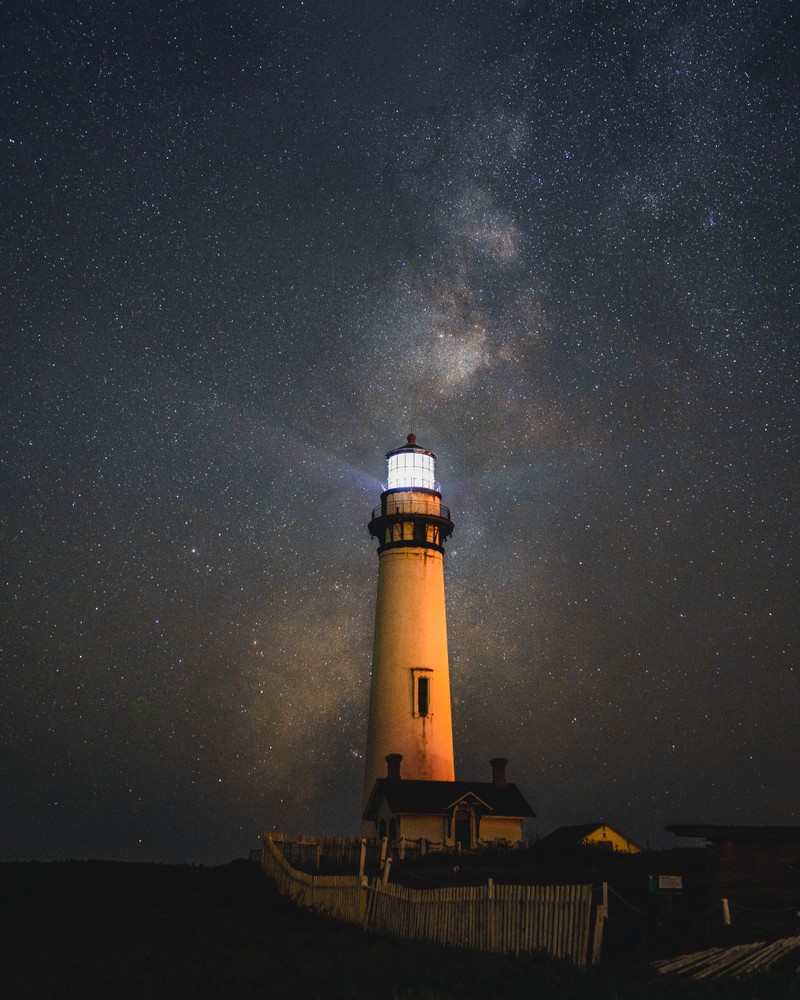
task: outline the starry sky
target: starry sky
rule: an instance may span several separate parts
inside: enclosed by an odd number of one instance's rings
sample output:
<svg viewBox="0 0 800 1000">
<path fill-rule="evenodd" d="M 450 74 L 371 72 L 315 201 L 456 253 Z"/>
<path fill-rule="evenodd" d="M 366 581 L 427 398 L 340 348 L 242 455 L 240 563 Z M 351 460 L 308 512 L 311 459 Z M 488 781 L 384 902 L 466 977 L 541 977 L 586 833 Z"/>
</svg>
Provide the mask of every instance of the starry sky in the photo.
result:
<svg viewBox="0 0 800 1000">
<path fill-rule="evenodd" d="M 1 388 L 0 859 L 81 857 L 212 862 L 244 855 L 263 831 L 357 833 L 378 561 L 366 526 L 385 479 L 385 454 L 413 431 L 438 456 L 437 475 L 456 526 L 445 557 L 457 777 L 490 780 L 489 758 L 501 754 L 538 815 L 537 831 L 603 818 L 644 844 L 674 846 L 667 822 L 800 824 L 798 469 L 800 266 L 800 33 L 792 0 L 605 0 L 289 0 L 176 3 L 46 0 L 4 5 L 2 32 Z"/>
</svg>

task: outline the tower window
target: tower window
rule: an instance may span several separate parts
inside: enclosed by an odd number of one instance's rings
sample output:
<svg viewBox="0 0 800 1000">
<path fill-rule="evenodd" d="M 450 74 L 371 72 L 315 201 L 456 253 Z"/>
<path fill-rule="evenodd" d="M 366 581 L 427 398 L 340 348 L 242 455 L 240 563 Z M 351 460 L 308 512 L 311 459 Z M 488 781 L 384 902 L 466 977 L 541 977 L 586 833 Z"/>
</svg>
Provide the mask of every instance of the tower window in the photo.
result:
<svg viewBox="0 0 800 1000">
<path fill-rule="evenodd" d="M 417 711 L 419 716 L 427 717 L 429 713 L 429 696 L 430 692 L 429 685 L 429 678 L 424 676 L 417 677 Z"/>
<path fill-rule="evenodd" d="M 433 672 L 430 668 L 422 667 L 411 667 L 411 677 L 412 713 L 414 717 L 421 718 L 431 717 L 431 708 L 430 704 L 431 692 L 431 677 Z"/>
</svg>

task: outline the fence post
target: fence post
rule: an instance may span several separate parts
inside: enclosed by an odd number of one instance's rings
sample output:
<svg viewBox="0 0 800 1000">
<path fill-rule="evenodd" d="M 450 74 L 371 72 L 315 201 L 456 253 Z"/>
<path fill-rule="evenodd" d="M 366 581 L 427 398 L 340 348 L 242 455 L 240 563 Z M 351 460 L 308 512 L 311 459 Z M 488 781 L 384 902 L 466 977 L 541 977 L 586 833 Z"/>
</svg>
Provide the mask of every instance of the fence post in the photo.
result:
<svg viewBox="0 0 800 1000">
<path fill-rule="evenodd" d="M 391 867 L 392 860 L 391 856 L 386 859 L 383 870 L 382 879 L 382 885 L 384 886 L 387 884 Z"/>
<path fill-rule="evenodd" d="M 723 922 L 725 926 L 731 926 L 731 917 L 730 912 L 729 901 L 727 897 L 721 899 L 722 906 Z"/>
<path fill-rule="evenodd" d="M 487 917 L 488 925 L 487 930 L 488 932 L 487 937 L 488 951 L 493 953 L 496 949 L 495 913 L 494 896 L 494 880 L 490 876 L 487 883 Z"/>
<path fill-rule="evenodd" d="M 364 916 L 363 927 L 365 931 L 369 929 L 370 922 L 374 906 L 374 895 L 377 890 L 377 879 L 375 885 L 371 885 L 367 879 L 362 882 L 362 889 L 366 895 L 366 899 L 364 907 Z"/>
<path fill-rule="evenodd" d="M 360 844 L 360 851 L 359 874 L 360 878 L 363 879 L 365 873 L 366 851 L 366 839 L 362 838 Z"/>
<path fill-rule="evenodd" d="M 608 915 L 608 886 L 607 882 L 603 882 L 603 902 L 597 905 L 595 913 L 595 921 L 591 962 L 593 965 L 597 965 L 600 960 L 604 922 Z"/>
</svg>

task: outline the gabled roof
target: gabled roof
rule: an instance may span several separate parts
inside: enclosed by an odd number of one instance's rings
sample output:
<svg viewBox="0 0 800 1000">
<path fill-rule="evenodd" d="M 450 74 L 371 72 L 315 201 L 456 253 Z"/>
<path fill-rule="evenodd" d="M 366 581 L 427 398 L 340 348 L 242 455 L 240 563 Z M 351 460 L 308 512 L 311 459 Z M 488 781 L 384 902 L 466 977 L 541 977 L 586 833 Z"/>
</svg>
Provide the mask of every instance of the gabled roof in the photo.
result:
<svg viewBox="0 0 800 1000">
<path fill-rule="evenodd" d="M 387 777 L 376 781 L 363 815 L 364 820 L 375 820 L 380 799 L 385 799 L 392 813 L 396 815 L 410 814 L 447 815 L 465 796 L 473 795 L 485 809 L 485 814 L 506 817 L 535 818 L 534 812 L 516 785 L 510 783 L 501 788 L 492 782 L 403 780 L 391 782 Z"/>
<path fill-rule="evenodd" d="M 620 831 L 602 820 L 597 822 L 560 827 L 539 841 L 540 846 L 556 848 L 566 848 L 578 846 L 587 837 L 604 827 L 612 831 L 618 836 L 635 846 L 640 846 Z"/>
<path fill-rule="evenodd" d="M 458 805 L 463 803 L 469 805 L 478 804 L 482 806 L 488 811 L 494 811 L 492 807 L 485 801 L 475 794 L 473 789 L 471 788 L 466 794 L 459 794 L 447 807 L 448 812 Z"/>
</svg>

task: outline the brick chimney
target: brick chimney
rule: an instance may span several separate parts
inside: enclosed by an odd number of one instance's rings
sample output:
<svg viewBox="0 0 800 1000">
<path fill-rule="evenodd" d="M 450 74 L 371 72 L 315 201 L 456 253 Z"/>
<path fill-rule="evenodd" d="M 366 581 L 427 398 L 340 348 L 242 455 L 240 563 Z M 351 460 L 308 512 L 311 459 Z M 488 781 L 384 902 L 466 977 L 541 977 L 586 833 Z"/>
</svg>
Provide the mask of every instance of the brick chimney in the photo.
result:
<svg viewBox="0 0 800 1000">
<path fill-rule="evenodd" d="M 494 785 L 499 788 L 504 788 L 507 786 L 506 771 L 506 766 L 508 762 L 505 758 L 498 757 L 493 759 L 489 762 L 492 768 L 492 780 Z"/>
<path fill-rule="evenodd" d="M 398 783 L 401 781 L 400 764 L 403 754 L 392 753 L 385 756 L 387 764 L 387 777 L 390 783 Z"/>
</svg>

